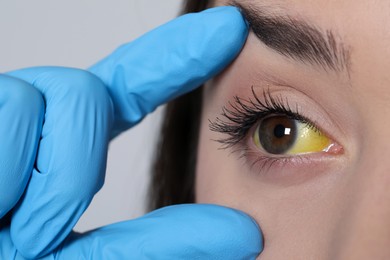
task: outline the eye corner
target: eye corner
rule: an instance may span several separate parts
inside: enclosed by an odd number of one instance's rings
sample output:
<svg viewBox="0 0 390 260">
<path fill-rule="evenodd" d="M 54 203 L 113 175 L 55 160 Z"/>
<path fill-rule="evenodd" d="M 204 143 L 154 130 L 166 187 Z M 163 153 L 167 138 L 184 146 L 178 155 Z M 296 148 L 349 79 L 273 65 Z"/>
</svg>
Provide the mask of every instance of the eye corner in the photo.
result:
<svg viewBox="0 0 390 260">
<path fill-rule="evenodd" d="M 334 141 L 332 141 L 332 142 L 323 152 L 327 153 L 331 155 L 340 155 L 344 154 L 344 147 L 336 142 Z"/>
</svg>

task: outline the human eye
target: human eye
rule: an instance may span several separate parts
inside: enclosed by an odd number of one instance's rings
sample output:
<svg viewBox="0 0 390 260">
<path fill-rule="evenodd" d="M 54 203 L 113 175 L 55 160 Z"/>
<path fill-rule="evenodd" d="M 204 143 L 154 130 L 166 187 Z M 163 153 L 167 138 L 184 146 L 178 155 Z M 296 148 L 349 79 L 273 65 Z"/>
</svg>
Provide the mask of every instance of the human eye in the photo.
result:
<svg viewBox="0 0 390 260">
<path fill-rule="evenodd" d="M 295 155 L 307 153 L 326 151 L 331 144 L 330 139 L 317 128 L 308 122 L 303 122 L 297 119 L 284 115 L 273 115 L 260 120 L 258 123 L 252 136 L 253 141 L 256 146 L 268 153 L 278 155 Z"/>
<path fill-rule="evenodd" d="M 263 167 L 267 163 L 281 162 L 286 163 L 293 160 L 307 158 L 315 154 L 337 154 L 343 149 L 339 145 L 320 129 L 314 121 L 302 115 L 298 108 L 298 104 L 291 105 L 286 96 L 272 94 L 270 90 L 264 90 L 261 97 L 258 96 L 252 87 L 252 98 L 246 99 L 236 96 L 232 101 L 228 102 L 229 107 L 223 107 L 221 116 L 212 121 L 210 120 L 209 128 L 213 131 L 224 134 L 224 137 L 216 140 L 222 144 L 222 148 L 229 148 L 236 147 L 233 151 L 243 151 L 244 156 L 249 154 L 254 157 L 253 164 L 261 163 Z"/>
</svg>

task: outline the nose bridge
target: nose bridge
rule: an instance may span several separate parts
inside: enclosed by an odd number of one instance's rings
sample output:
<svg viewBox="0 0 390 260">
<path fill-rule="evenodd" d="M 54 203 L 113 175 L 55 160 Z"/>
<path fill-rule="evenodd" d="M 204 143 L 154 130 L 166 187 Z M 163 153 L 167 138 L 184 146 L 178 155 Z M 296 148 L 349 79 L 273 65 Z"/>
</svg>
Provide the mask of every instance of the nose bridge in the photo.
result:
<svg viewBox="0 0 390 260">
<path fill-rule="evenodd" d="M 372 147 L 363 149 L 348 178 L 349 178 L 344 193 L 346 197 L 344 198 L 345 206 L 337 228 L 334 233 L 333 250 L 333 255 L 332 259 L 390 259 L 390 148 L 384 143 Z M 369 142 L 367 146 L 371 146 L 372 142 Z"/>
</svg>

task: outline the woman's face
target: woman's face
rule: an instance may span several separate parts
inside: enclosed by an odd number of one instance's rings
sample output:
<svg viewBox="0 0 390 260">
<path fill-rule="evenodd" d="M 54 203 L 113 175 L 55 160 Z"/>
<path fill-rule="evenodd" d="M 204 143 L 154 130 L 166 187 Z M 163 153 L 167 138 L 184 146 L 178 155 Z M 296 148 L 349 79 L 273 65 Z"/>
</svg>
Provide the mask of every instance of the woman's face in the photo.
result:
<svg viewBox="0 0 390 260">
<path fill-rule="evenodd" d="M 261 259 L 390 259 L 390 20 L 390 2 L 383 0 L 374 1 L 338 0 L 293 0 L 277 1 L 245 0 L 240 2 L 253 28 L 240 55 L 228 69 L 205 86 L 196 180 L 196 199 L 198 203 L 216 203 L 243 210 L 255 218 L 262 228 L 265 242 Z M 225 1 L 216 1 L 216 5 L 226 5 Z M 230 119 L 222 115 L 223 108 Z"/>
</svg>

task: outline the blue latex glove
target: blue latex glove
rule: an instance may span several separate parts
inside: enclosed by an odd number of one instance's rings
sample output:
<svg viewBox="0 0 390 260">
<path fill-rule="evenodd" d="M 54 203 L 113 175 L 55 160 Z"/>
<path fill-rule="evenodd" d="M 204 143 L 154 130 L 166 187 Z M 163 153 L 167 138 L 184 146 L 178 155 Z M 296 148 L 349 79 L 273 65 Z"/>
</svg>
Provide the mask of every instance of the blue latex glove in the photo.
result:
<svg viewBox="0 0 390 260">
<path fill-rule="evenodd" d="M 13 203 L 17 202 L 25 188 L 23 195 L 12 211 L 10 231 L 14 244 L 23 255 L 29 258 L 33 258 L 49 253 L 59 245 L 69 234 L 81 215 L 88 206 L 94 195 L 103 185 L 106 163 L 109 136 L 113 122 L 113 106 L 106 87 L 99 78 L 89 72 L 76 69 L 53 67 L 40 67 L 11 72 L 7 75 L 25 80 L 25 85 L 30 82 L 29 92 L 21 92 L 21 102 L 9 111 L 11 120 L 6 122 L 1 118 L 4 125 L 15 124 L 8 132 L 16 135 L 9 147 L 2 146 L 0 150 L 11 151 L 14 155 L 21 151 L 30 160 L 28 169 L 24 169 L 21 173 L 17 168 L 12 174 L 1 174 L 1 192 L 13 194 L 10 199 Z M 25 120 L 25 114 L 14 123 L 14 111 L 31 109 L 30 116 L 37 119 L 31 123 L 33 119 Z M 2 209 L 3 215 L 13 204 L 1 203 L 7 206 Z M 18 165 L 24 165 L 25 160 L 15 159 Z M 1 163 L 0 170 L 8 170 L 7 165 Z M 19 85 L 14 82 L 8 86 L 12 88 Z M 42 131 L 40 137 L 36 133 L 42 126 Z M 37 153 L 36 159 L 34 167 L 34 155 L 31 159 L 30 156 Z M 32 135 L 26 131 L 20 131 L 24 129 L 30 129 Z M 17 175 L 21 175 L 23 180 L 18 180 Z M 31 97 L 27 96 L 30 92 L 34 93 Z M 13 186 L 15 181 L 20 186 Z M 39 125 L 44 118 L 43 126 Z M 37 141 L 40 141 L 37 152 Z M 6 100 L 7 104 L 14 100 Z"/>
<path fill-rule="evenodd" d="M 15 205 L 24 191 L 33 167 L 34 163 L 44 115 L 44 102 L 41 95 L 38 90 L 21 80 L 0 74 L 0 117 L 2 124 L 0 128 L 0 220 Z"/>
<path fill-rule="evenodd" d="M 25 132 L 10 131 L 18 133 L 11 144 L 16 156 L 23 146 L 23 154 L 18 157 L 27 159 L 17 161 L 14 172 L 1 174 L 0 180 L 4 185 L 4 194 L 15 194 L 0 203 L 3 216 L 18 200 L 27 184 L 26 192 L 13 210 L 11 226 L 2 230 L 0 256 L 11 258 L 16 249 L 20 252 L 16 255 L 32 258 L 49 254 L 62 243 L 103 183 L 108 140 L 137 123 L 147 114 L 163 103 L 193 89 L 218 73 L 234 59 L 242 47 L 247 35 L 247 25 L 238 10 L 232 7 L 220 7 L 200 13 L 183 16 L 163 26 L 120 48 L 111 55 L 91 68 L 89 72 L 73 69 L 49 67 L 32 68 L 7 73 L 14 78 L 3 76 L 0 80 L 13 80 L 27 88 L 37 96 L 33 103 L 25 98 L 20 103 L 31 103 L 34 109 L 25 109 L 30 113 L 37 111 L 34 119 L 24 122 Z M 89 258 L 104 254 L 105 245 L 110 245 L 106 251 L 122 259 L 133 258 L 137 251 L 144 252 L 145 243 L 137 243 L 144 233 L 151 237 L 167 238 L 155 250 L 148 246 L 148 256 L 158 257 L 160 253 L 168 254 L 173 243 L 191 258 L 206 253 L 203 249 L 206 244 L 207 253 L 216 253 L 226 250 L 234 255 L 228 247 L 234 249 L 237 255 L 256 255 L 261 249 L 259 229 L 248 216 L 224 208 L 212 209 L 193 205 L 188 208 L 169 209 L 141 219 L 121 223 L 82 235 L 71 235 L 58 251 L 49 257 L 65 256 L 69 259 Z M 35 155 L 38 143 L 35 137 L 40 130 L 44 107 L 33 87 L 43 95 L 46 111 L 35 167 L 30 178 L 33 161 L 31 155 Z M 217 234 L 215 241 L 190 240 L 198 231 L 206 238 L 210 238 Z M 181 218 L 183 228 L 166 229 Z M 22 169 L 16 167 L 20 161 L 30 162 Z M 190 239 L 184 246 L 181 240 L 186 233 Z M 192 225 L 196 218 L 200 220 L 202 225 Z M 186 231 L 181 235 L 174 235 L 181 230 Z M 233 246 L 230 242 L 238 243 L 240 241 L 247 241 Z M 19 189 L 14 189 L 13 183 L 18 184 Z M 194 254 L 191 248 L 200 248 Z M 0 169 L 8 169 L 4 163 Z M 22 176 L 17 182 L 14 176 Z"/>
<path fill-rule="evenodd" d="M 235 210 L 214 205 L 198 204 L 188 204 L 167 207 L 152 212 L 140 218 L 111 225 L 83 234 L 72 233 L 56 252 L 41 259 L 56 259 L 60 260 L 77 259 L 105 260 L 110 259 L 191 259 L 256 259 L 262 247 L 262 239 L 257 225 L 250 217 L 243 213 Z M 9 229 L 0 230 L 0 243 L 4 249 L 0 250 L 0 259 L 24 259 L 13 246 L 9 233 Z"/>
</svg>

